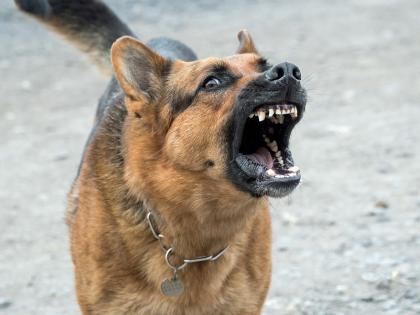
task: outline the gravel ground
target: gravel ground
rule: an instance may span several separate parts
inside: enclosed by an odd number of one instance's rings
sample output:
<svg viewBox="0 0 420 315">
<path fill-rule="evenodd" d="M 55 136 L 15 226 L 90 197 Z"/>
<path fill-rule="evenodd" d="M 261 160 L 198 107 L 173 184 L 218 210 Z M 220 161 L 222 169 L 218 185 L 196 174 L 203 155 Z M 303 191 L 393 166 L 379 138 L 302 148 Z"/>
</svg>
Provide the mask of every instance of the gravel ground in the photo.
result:
<svg viewBox="0 0 420 315">
<path fill-rule="evenodd" d="M 420 4 L 419 0 L 283 1 L 162 1 L 142 0 L 107 1 L 144 40 L 161 34 L 182 40 L 193 47 L 201 57 L 231 55 L 237 46 L 236 32 L 244 27 L 250 30 L 261 52 L 274 61 L 290 60 L 301 67 L 310 96 L 305 119 L 294 132 L 293 145 L 295 160 L 303 171 L 304 182 L 290 198 L 271 201 L 274 229 L 274 267 L 271 291 L 264 310 L 266 315 L 317 314 L 388 314 L 409 315 L 420 314 L 420 123 Z M 95 105 L 107 81 L 78 52 L 31 20 L 16 11 L 11 0 L 0 3 L 0 135 L 0 315 L 56 315 L 79 314 L 74 295 L 71 262 L 68 252 L 67 231 L 64 221 L 65 196 L 78 165 L 82 149 L 93 120 Z"/>
</svg>

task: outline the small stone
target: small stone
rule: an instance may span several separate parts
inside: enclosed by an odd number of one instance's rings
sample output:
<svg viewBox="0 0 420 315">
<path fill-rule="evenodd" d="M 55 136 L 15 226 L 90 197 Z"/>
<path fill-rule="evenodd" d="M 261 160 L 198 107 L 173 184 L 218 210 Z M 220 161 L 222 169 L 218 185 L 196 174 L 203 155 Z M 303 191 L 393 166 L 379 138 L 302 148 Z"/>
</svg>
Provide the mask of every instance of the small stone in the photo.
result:
<svg viewBox="0 0 420 315">
<path fill-rule="evenodd" d="M 379 290 L 390 290 L 391 288 L 391 286 L 392 282 L 388 279 L 385 279 L 381 280 L 377 283 L 376 288 Z"/>
<path fill-rule="evenodd" d="M 370 296 L 366 297 L 360 298 L 360 300 L 367 303 L 371 303 L 375 302 L 375 301 L 374 297 Z"/>
<path fill-rule="evenodd" d="M 0 298 L 0 310 L 2 309 L 6 309 L 10 307 L 12 304 L 12 302 L 4 299 Z"/>
<path fill-rule="evenodd" d="M 284 252 L 288 251 L 288 247 L 284 246 L 279 246 L 277 249 L 278 252 Z"/>
<path fill-rule="evenodd" d="M 53 161 L 63 161 L 68 159 L 70 157 L 66 154 L 60 154 L 56 155 L 54 158 L 53 156 Z"/>
<path fill-rule="evenodd" d="M 376 208 L 388 209 L 389 207 L 389 203 L 385 201 L 381 200 L 380 200 L 376 202 L 375 205 Z"/>
</svg>

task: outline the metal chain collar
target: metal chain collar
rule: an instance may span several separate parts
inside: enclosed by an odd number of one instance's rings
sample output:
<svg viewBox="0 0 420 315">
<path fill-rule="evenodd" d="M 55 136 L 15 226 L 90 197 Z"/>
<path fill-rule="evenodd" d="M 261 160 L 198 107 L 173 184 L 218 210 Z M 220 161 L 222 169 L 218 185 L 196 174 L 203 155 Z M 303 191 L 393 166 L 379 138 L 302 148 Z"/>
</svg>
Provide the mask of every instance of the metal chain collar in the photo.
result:
<svg viewBox="0 0 420 315">
<path fill-rule="evenodd" d="M 189 259 L 183 259 L 183 262 L 177 266 L 172 264 L 169 260 L 170 256 L 174 254 L 173 248 L 165 246 L 163 242 L 164 235 L 160 234 L 156 229 L 152 221 L 152 214 L 148 209 L 146 218 L 150 229 L 155 239 L 159 241 L 160 246 L 165 253 L 165 260 L 168 266 L 172 269 L 174 273 L 174 277 L 176 277 L 176 273 L 190 264 L 210 261 L 214 261 L 220 258 L 227 250 L 230 246 L 227 246 L 215 255 L 205 256 L 200 256 L 195 258 Z"/>
</svg>

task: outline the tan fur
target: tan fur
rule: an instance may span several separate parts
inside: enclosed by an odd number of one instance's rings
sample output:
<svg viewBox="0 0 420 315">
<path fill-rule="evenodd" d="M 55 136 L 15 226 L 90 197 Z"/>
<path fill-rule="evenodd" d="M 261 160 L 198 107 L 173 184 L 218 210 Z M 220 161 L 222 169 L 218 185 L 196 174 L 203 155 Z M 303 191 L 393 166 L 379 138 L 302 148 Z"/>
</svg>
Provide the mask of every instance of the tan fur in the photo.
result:
<svg viewBox="0 0 420 315">
<path fill-rule="evenodd" d="M 110 135 L 104 126 L 98 130 L 87 147 L 80 174 L 69 195 L 68 220 L 70 228 L 72 257 L 75 267 L 77 295 L 83 314 L 174 315 L 222 314 L 253 315 L 260 314 L 269 286 L 271 270 L 271 229 L 267 198 L 254 198 L 249 194 L 238 190 L 225 176 L 227 161 L 223 140 L 223 131 L 239 89 L 256 76 L 258 55 L 250 52 L 221 59 L 213 58 L 191 62 L 174 61 L 164 85 L 160 80 L 164 59 L 133 39 L 122 38 L 112 48 L 112 58 L 116 76 L 126 95 L 125 101 L 126 115 L 122 128 L 121 143 L 124 162 L 117 168 L 113 162 Z M 185 258 L 214 254 L 229 244 L 229 250 L 217 261 L 190 265 L 178 273 L 186 288 L 184 294 L 176 298 L 164 297 L 160 291 L 160 283 L 173 274 L 165 263 L 163 253 L 157 241 L 153 237 L 144 219 L 144 211 L 136 207 L 144 201 L 157 216 L 159 229 L 165 236 L 164 243 L 173 247 L 176 253 L 175 261 Z M 192 105 L 175 117 L 171 112 L 167 94 L 179 91 L 192 92 L 211 65 L 222 62 L 240 78 L 232 88 L 215 96 L 204 94 L 197 97 Z M 129 47 L 145 55 L 153 66 L 150 76 L 154 97 L 135 88 L 127 72 L 124 55 Z M 213 160 L 213 167 L 205 163 Z M 248 40 L 247 50 L 251 47 Z"/>
</svg>

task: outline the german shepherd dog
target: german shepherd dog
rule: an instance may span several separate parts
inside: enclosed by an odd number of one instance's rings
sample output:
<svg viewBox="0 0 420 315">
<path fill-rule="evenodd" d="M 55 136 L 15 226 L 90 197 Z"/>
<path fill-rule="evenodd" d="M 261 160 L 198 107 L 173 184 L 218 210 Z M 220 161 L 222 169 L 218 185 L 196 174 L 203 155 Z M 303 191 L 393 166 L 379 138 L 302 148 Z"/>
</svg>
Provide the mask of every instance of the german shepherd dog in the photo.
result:
<svg viewBox="0 0 420 315">
<path fill-rule="evenodd" d="M 269 288 L 271 269 L 271 228 L 267 197 L 282 197 L 291 193 L 300 181 L 300 170 L 294 165 L 289 146 L 291 131 L 301 119 L 305 109 L 306 93 L 301 84 L 301 73 L 297 66 L 287 62 L 271 64 L 259 54 L 248 31 L 238 32 L 239 47 L 235 54 L 224 58 L 198 59 L 190 48 L 178 41 L 166 38 L 153 39 L 145 44 L 137 39 L 129 28 L 102 2 L 95 0 L 15 0 L 19 8 L 76 44 L 82 51 L 87 52 L 111 80 L 98 105 L 95 123 L 84 152 L 78 173 L 68 197 L 67 221 L 69 226 L 78 302 L 84 315 L 127 314 L 169 315 L 222 314 L 260 314 Z"/>
</svg>

